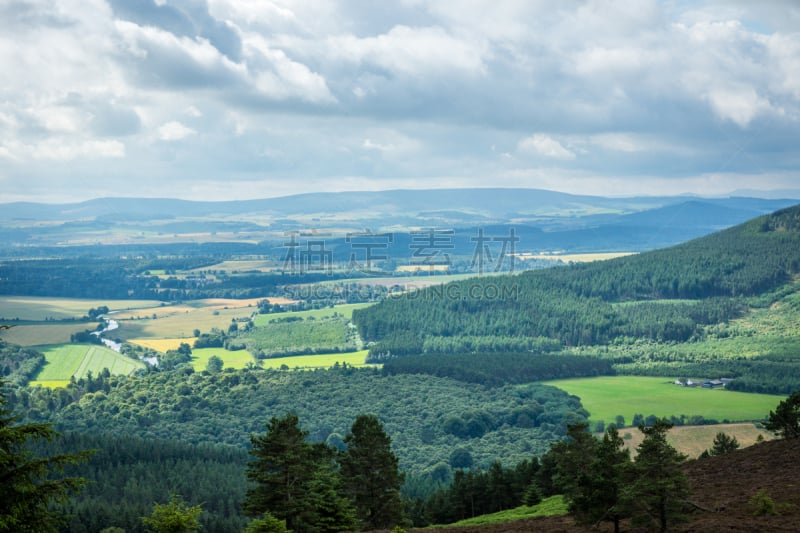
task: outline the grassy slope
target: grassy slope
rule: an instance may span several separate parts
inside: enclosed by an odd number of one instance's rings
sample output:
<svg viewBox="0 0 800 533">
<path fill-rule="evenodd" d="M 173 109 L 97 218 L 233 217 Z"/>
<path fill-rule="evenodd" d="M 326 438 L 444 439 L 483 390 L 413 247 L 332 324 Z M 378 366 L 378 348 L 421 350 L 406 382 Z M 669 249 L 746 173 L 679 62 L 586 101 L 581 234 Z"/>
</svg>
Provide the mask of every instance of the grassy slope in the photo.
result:
<svg viewBox="0 0 800 533">
<path fill-rule="evenodd" d="M 607 424 L 613 422 L 618 414 L 624 416 L 626 424 L 630 424 L 636 412 L 645 416 L 652 414 L 660 417 L 700 415 L 708 419 L 738 421 L 761 420 L 785 397 L 780 396 L 734 392 L 725 390 L 682 387 L 674 385 L 672 379 L 628 376 L 604 376 L 594 378 L 559 380 L 545 383 L 557 387 L 579 397 L 583 406 L 589 411 L 591 423 L 602 420 Z"/>
<path fill-rule="evenodd" d="M 467 519 L 451 524 L 445 527 L 478 526 L 482 526 L 494 524 L 500 524 L 513 521 L 546 516 L 557 516 L 567 514 L 567 504 L 562 496 L 557 495 L 545 499 L 536 506 L 522 506 L 517 508 Z"/>
</svg>

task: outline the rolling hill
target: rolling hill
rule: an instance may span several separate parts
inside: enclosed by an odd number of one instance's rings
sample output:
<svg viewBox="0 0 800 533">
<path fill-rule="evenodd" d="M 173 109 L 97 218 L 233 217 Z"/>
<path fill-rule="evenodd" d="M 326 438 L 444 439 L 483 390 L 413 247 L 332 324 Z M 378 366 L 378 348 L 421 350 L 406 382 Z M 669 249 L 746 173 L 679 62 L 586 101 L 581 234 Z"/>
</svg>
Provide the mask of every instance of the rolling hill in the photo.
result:
<svg viewBox="0 0 800 533">
<path fill-rule="evenodd" d="M 607 261 L 502 276 L 478 277 L 393 298 L 352 315 L 363 339 L 373 343 L 370 354 L 375 362 L 411 354 L 436 359 L 441 346 L 468 346 L 450 351 L 466 353 L 462 366 L 471 352 L 509 351 L 506 347 L 535 339 L 556 340 L 565 351 L 607 356 L 618 371 L 647 375 L 702 376 L 725 374 L 765 378 L 783 375 L 781 386 L 746 389 L 780 394 L 800 385 L 797 358 L 800 333 L 791 327 L 759 344 L 752 330 L 728 326 L 772 305 L 785 317 L 798 315 L 795 295 L 800 289 L 796 280 L 800 270 L 800 207 L 792 207 L 678 246 Z M 750 353 L 747 360 L 734 361 L 745 339 L 756 345 L 757 353 Z M 501 338 L 505 343 L 482 341 Z"/>
</svg>

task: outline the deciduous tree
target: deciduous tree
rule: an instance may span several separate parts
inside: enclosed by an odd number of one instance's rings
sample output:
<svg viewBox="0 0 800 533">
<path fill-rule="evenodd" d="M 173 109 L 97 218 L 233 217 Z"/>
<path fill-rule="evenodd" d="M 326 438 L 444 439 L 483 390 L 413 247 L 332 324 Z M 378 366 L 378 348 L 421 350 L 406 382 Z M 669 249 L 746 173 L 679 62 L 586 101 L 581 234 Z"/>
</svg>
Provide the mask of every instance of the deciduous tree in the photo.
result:
<svg viewBox="0 0 800 533">
<path fill-rule="evenodd" d="M 191 506 L 186 503 L 179 495 L 173 493 L 167 503 L 161 504 L 155 504 L 152 514 L 148 517 L 143 517 L 142 521 L 149 532 L 156 533 L 193 533 L 199 531 L 200 526 L 199 522 L 199 518 L 202 513 L 201 505 Z"/>
</svg>

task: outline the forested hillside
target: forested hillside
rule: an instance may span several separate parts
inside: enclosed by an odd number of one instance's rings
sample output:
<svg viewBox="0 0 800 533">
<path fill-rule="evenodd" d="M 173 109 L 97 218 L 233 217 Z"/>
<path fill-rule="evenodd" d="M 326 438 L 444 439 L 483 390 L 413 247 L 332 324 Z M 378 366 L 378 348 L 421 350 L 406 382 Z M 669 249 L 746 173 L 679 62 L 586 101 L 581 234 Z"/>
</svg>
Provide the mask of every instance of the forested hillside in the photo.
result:
<svg viewBox="0 0 800 533">
<path fill-rule="evenodd" d="M 800 207 L 794 207 L 676 247 L 613 260 L 524 273 L 517 275 L 478 278 L 457 282 L 444 289 L 435 287 L 383 302 L 379 305 L 355 312 L 353 317 L 364 340 L 379 342 L 373 352 L 377 355 L 422 352 L 425 340 L 438 337 L 484 336 L 543 337 L 559 340 L 564 346 L 606 344 L 620 337 L 646 337 L 654 340 L 685 341 L 698 332 L 699 326 L 720 323 L 740 315 L 744 310 L 743 297 L 752 297 L 778 289 L 800 271 Z M 635 307 L 615 305 L 623 302 L 643 302 Z"/>
</svg>

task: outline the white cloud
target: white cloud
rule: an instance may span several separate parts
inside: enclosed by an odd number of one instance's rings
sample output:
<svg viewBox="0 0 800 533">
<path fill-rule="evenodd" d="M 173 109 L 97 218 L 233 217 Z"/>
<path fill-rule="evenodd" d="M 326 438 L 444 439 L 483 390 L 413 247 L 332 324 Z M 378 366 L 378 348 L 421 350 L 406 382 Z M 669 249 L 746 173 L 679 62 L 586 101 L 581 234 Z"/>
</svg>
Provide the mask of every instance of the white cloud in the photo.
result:
<svg viewBox="0 0 800 533">
<path fill-rule="evenodd" d="M 165 141 L 174 141 L 183 139 L 197 133 L 194 129 L 188 127 L 177 121 L 171 121 L 164 124 L 158 129 L 159 139 Z"/>
<path fill-rule="evenodd" d="M 80 140 L 60 138 L 51 138 L 33 145 L 21 145 L 16 147 L 17 158 L 40 160 L 63 161 L 67 162 L 79 159 L 94 159 L 123 158 L 126 153 L 125 145 L 121 142 L 116 140 Z"/>
<path fill-rule="evenodd" d="M 752 87 L 740 87 L 733 89 L 714 89 L 709 92 L 708 97 L 711 107 L 720 118 L 732 121 L 742 127 L 746 127 L 758 114 L 770 111 L 772 107 L 768 101 L 760 97 Z"/>
<path fill-rule="evenodd" d="M 519 150 L 524 152 L 538 154 L 546 157 L 564 160 L 570 160 L 576 158 L 575 153 L 564 147 L 561 143 L 549 136 L 544 134 L 535 134 L 521 140 L 518 145 Z"/>
<path fill-rule="evenodd" d="M 331 39 L 329 45 L 331 52 L 348 61 L 383 68 L 394 74 L 413 77 L 435 75 L 441 76 L 445 73 L 459 73 L 471 76 L 481 76 L 487 72 L 483 57 L 486 53 L 482 42 L 465 40 L 450 34 L 440 27 L 411 28 L 403 25 L 394 27 L 386 33 L 372 37 L 361 38 L 351 35 L 338 36 Z"/>
</svg>

